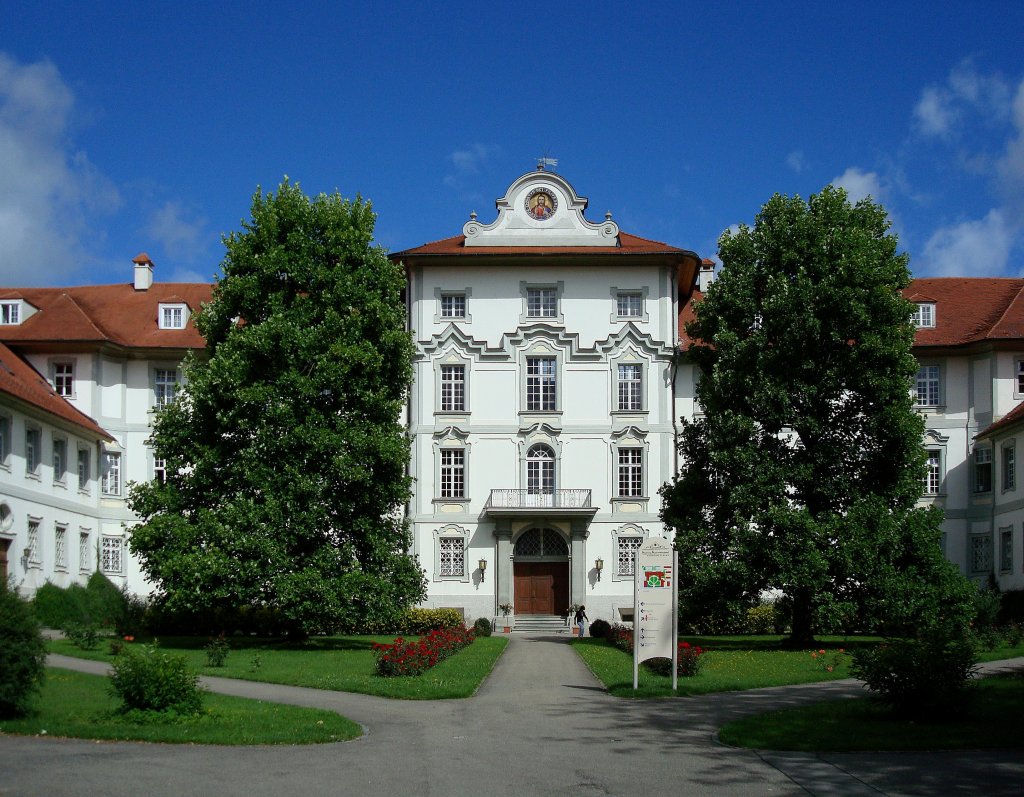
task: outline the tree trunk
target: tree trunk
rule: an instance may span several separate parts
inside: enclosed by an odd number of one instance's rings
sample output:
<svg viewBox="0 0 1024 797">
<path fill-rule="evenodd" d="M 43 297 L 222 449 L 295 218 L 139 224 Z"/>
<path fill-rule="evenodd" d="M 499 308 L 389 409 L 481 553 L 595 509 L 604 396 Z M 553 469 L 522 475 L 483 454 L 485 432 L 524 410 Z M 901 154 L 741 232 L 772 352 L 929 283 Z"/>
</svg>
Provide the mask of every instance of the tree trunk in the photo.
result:
<svg viewBox="0 0 1024 797">
<path fill-rule="evenodd" d="M 814 641 L 812 593 L 810 588 L 800 587 L 795 590 L 793 596 L 793 606 L 791 632 L 788 644 L 793 647 L 802 648 L 812 645 Z"/>
</svg>

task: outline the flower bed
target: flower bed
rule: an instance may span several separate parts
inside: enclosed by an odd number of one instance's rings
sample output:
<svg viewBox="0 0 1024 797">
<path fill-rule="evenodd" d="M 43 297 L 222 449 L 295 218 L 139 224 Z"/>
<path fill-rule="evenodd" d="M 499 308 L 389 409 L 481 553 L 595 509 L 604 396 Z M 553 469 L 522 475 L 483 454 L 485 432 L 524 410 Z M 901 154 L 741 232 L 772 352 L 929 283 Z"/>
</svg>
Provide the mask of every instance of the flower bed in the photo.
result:
<svg viewBox="0 0 1024 797">
<path fill-rule="evenodd" d="M 472 643 L 476 637 L 473 630 L 462 627 L 456 628 L 435 629 L 416 640 L 407 640 L 399 636 L 392 644 L 375 643 L 373 647 L 376 659 L 376 670 L 380 676 L 420 675 L 446 658 Z"/>
<path fill-rule="evenodd" d="M 699 672 L 703 663 L 704 649 L 681 640 L 678 644 L 677 669 L 677 675 L 684 677 L 696 676 Z M 619 624 L 613 624 L 606 638 L 611 644 L 632 656 L 633 650 L 633 629 L 627 626 Z M 671 663 L 669 659 L 662 658 L 649 660 L 643 663 L 654 671 L 669 676 L 671 669 Z"/>
</svg>

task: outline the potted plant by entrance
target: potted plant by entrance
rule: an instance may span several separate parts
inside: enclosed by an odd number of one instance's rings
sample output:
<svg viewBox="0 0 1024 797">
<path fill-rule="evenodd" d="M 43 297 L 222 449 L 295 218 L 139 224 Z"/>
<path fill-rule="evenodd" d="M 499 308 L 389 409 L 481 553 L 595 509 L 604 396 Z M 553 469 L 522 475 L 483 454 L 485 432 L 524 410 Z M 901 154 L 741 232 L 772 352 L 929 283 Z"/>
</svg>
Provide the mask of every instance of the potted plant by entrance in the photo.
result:
<svg viewBox="0 0 1024 797">
<path fill-rule="evenodd" d="M 512 612 L 512 605 L 508 603 L 504 603 L 497 606 L 502 615 L 502 625 L 504 633 L 510 633 L 512 624 L 512 620 L 509 619 Z"/>
</svg>

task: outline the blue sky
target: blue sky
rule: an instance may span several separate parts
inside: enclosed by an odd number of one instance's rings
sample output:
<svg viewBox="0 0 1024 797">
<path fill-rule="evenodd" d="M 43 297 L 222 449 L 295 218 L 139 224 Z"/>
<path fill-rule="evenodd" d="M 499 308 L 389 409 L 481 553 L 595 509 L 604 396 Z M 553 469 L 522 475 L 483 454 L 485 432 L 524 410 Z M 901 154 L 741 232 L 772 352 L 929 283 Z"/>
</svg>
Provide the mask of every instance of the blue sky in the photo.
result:
<svg viewBox="0 0 1024 797">
<path fill-rule="evenodd" d="M 152 256 L 158 281 L 210 279 L 222 258 L 221 235 L 240 227 L 257 185 L 271 191 L 286 173 L 309 193 L 333 191 L 370 198 L 378 214 L 377 239 L 392 252 L 459 233 L 471 210 L 493 220 L 495 199 L 543 153 L 559 159 L 558 169 L 590 202 L 589 219 L 611 211 L 623 230 L 714 256 L 721 231 L 752 218 L 772 193 L 810 195 L 831 181 L 844 185 L 855 198 L 869 193 L 888 208 L 915 275 L 1021 275 L 1024 271 L 1024 3 L 766 3 L 523 4 L 325 3 L 57 3 L 5 0 L 0 18 L 0 285 L 63 285 L 128 281 L 132 258 L 143 249 Z"/>
</svg>

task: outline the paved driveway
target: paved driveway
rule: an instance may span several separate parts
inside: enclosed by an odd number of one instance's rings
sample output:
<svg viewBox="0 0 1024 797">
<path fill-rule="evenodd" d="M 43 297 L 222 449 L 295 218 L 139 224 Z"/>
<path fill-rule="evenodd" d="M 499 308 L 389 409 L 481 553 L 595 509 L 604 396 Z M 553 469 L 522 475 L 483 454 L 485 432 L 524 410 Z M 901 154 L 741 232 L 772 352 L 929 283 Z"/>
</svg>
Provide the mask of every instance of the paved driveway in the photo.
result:
<svg viewBox="0 0 1024 797">
<path fill-rule="evenodd" d="M 608 696 L 562 638 L 516 636 L 477 696 L 459 701 L 415 702 L 214 678 L 203 679 L 211 689 L 229 694 L 334 709 L 364 725 L 368 733 L 357 741 L 330 745 L 241 747 L 180 746 L 0 736 L 0 795 L 219 795 L 495 795 L 635 795 L 708 794 L 735 795 L 1022 794 L 1024 758 L 1020 753 L 843 755 L 773 754 L 727 748 L 714 741 L 719 724 L 741 714 L 862 692 L 853 681 L 659 701 L 629 701 Z M 50 663 L 82 669 L 103 669 L 95 663 L 53 656 Z"/>
</svg>

